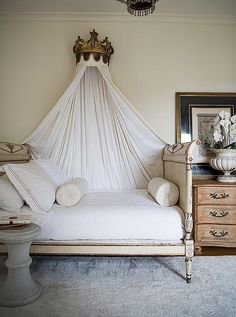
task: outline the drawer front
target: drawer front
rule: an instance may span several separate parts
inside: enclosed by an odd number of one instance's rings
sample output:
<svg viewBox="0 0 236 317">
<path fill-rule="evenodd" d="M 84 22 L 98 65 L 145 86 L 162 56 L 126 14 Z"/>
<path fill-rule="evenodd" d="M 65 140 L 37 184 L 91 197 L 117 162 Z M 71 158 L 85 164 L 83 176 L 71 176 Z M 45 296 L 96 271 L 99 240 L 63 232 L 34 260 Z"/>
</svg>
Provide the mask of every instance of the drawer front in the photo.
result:
<svg viewBox="0 0 236 317">
<path fill-rule="evenodd" d="M 197 241 L 206 242 L 225 242 L 229 243 L 234 242 L 236 241 L 236 225 L 213 225 L 201 224 L 196 226 L 196 239 Z"/>
<path fill-rule="evenodd" d="M 195 221 L 196 223 L 200 223 L 225 224 L 236 224 L 236 206 L 220 206 L 215 205 L 215 206 L 211 205 L 207 205 L 201 206 L 203 205 L 198 205 L 197 207 L 196 205 L 195 216 L 196 214 Z"/>
<path fill-rule="evenodd" d="M 196 203 L 199 204 L 224 205 L 236 205 L 236 188 L 230 187 L 217 187 L 211 186 L 213 187 L 198 187 L 197 199 Z"/>
</svg>

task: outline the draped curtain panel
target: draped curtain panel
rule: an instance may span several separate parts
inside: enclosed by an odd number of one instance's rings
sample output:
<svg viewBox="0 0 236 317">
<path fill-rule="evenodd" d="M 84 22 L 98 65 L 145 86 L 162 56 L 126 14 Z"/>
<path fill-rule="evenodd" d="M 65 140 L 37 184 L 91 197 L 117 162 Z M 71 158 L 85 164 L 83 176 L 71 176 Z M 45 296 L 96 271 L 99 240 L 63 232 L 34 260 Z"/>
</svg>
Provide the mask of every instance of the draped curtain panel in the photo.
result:
<svg viewBox="0 0 236 317">
<path fill-rule="evenodd" d="M 120 189 L 147 188 L 149 180 L 156 176 L 162 176 L 162 151 L 165 144 L 152 130 L 117 88 L 112 81 L 108 66 L 100 62 L 84 62 L 78 64 L 75 78 L 58 102 L 33 133 L 23 142 L 30 145 L 33 158 L 51 158 L 63 169 L 70 178 L 83 177 L 88 181 L 91 189 Z"/>
</svg>

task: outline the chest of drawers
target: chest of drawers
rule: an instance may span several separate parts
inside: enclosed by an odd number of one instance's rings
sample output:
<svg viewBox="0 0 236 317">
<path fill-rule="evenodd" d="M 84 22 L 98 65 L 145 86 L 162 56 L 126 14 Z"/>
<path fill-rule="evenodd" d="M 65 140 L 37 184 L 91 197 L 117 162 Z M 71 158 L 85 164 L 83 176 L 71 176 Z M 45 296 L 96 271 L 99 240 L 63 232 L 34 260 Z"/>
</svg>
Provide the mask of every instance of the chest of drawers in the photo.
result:
<svg viewBox="0 0 236 317">
<path fill-rule="evenodd" d="M 195 253 L 200 254 L 203 246 L 233 247 L 236 247 L 236 184 L 222 183 L 207 180 L 209 181 L 197 181 L 193 183 L 193 206 L 194 228 Z"/>
</svg>

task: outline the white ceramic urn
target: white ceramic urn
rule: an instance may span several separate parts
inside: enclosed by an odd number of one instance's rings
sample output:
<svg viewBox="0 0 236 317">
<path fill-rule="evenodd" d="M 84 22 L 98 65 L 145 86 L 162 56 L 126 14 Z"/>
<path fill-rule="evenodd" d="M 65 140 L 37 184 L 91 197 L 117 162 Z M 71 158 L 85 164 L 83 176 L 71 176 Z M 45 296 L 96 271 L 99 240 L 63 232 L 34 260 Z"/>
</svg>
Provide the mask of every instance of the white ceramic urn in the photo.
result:
<svg viewBox="0 0 236 317">
<path fill-rule="evenodd" d="M 236 149 L 213 149 L 212 151 L 216 154 L 215 158 L 211 158 L 209 161 L 210 166 L 217 170 L 223 171 L 224 175 L 217 176 L 219 177 L 216 179 L 220 182 L 236 182 L 236 176 L 231 176 L 231 172 L 235 171 L 236 169 Z"/>
</svg>

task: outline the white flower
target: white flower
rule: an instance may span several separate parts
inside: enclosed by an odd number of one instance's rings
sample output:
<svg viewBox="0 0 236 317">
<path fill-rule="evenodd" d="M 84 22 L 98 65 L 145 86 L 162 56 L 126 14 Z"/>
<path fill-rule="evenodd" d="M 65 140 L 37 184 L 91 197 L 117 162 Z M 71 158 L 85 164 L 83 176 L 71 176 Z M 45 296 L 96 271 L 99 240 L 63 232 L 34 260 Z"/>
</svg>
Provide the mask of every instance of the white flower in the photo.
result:
<svg viewBox="0 0 236 317">
<path fill-rule="evenodd" d="M 213 126 L 214 131 L 213 136 L 214 143 L 221 143 L 217 145 L 223 148 L 227 146 L 233 147 L 236 142 L 236 114 L 231 117 L 230 113 L 225 111 L 221 111 L 216 117 L 213 124 L 212 123 L 211 127 Z M 212 129 L 210 129 L 211 133 Z"/>
<path fill-rule="evenodd" d="M 220 120 L 220 125 L 224 127 L 228 127 L 231 123 L 229 119 L 225 118 L 227 119 L 224 119 Z"/>
<path fill-rule="evenodd" d="M 222 119 L 229 119 L 230 117 L 230 113 L 225 111 L 221 111 L 219 114 L 219 117 Z"/>
<path fill-rule="evenodd" d="M 217 142 L 221 142 L 223 139 L 223 137 L 221 133 L 219 133 L 216 129 L 213 134 L 214 141 Z"/>
<path fill-rule="evenodd" d="M 236 122 L 236 115 L 235 115 L 231 117 L 231 121 L 234 125 Z"/>
<path fill-rule="evenodd" d="M 220 122 L 220 123 L 224 128 L 227 133 L 228 129 L 228 128 L 231 123 L 229 119 L 225 118 L 227 119 L 222 119 Z"/>
<path fill-rule="evenodd" d="M 236 142 L 236 123 L 235 123 L 231 125 L 230 130 L 230 135 L 231 143 L 234 142 Z"/>
<path fill-rule="evenodd" d="M 236 142 L 236 132 L 232 132 L 234 133 L 231 133 L 231 143 Z"/>
<path fill-rule="evenodd" d="M 231 131 L 236 130 L 236 123 L 235 123 L 231 125 L 230 129 Z"/>
<path fill-rule="evenodd" d="M 220 122 L 217 122 L 215 126 L 215 131 L 218 131 L 216 132 L 221 133 L 221 127 Z"/>
</svg>

